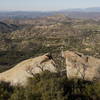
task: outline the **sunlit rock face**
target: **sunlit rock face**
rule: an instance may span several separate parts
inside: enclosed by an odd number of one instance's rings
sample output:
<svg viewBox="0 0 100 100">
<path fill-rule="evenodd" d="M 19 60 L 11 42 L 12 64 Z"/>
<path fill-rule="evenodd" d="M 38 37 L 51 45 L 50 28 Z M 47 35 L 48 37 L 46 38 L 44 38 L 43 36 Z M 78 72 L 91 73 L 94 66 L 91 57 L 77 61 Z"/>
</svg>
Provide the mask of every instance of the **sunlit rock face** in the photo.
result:
<svg viewBox="0 0 100 100">
<path fill-rule="evenodd" d="M 65 58 L 66 66 L 66 70 L 67 76 L 69 79 L 74 78 L 78 78 L 87 80 L 91 81 L 96 80 L 100 80 L 100 59 L 95 58 L 90 56 L 83 55 L 82 53 L 69 51 L 65 51 L 64 53 L 63 51 L 63 57 Z"/>
<path fill-rule="evenodd" d="M 45 54 L 45 55 L 34 58 L 33 58 L 26 60 L 25 60 L 18 64 L 14 67 L 11 69 L 2 73 L 0 73 L 0 81 L 10 82 L 12 84 L 10 85 L 15 85 L 19 84 L 22 85 L 26 85 L 27 83 L 27 79 L 31 77 L 34 77 L 35 74 L 40 73 L 43 71 L 47 70 L 51 72 L 56 72 L 56 69 L 54 65 L 55 65 L 54 61 L 53 61 L 51 56 L 49 54 Z"/>
</svg>

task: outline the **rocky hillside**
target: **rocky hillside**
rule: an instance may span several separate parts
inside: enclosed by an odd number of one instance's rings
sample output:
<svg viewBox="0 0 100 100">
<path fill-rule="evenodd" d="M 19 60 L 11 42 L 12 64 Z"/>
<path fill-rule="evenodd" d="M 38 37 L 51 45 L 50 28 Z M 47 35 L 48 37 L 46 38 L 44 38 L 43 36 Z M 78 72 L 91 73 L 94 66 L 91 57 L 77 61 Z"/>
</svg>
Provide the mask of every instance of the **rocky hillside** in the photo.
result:
<svg viewBox="0 0 100 100">
<path fill-rule="evenodd" d="M 30 19 L 34 21 L 31 24 L 28 18 L 27 20 L 28 24 L 24 26 L 23 27 L 22 29 L 11 32 L 7 34 L 0 34 L 0 65 L 1 67 L 6 66 L 13 66 L 19 62 L 32 56 L 36 56 L 44 53 L 51 52 L 55 55 L 58 55 L 59 52 L 61 52 L 61 49 L 66 50 L 74 50 L 90 55 L 100 58 L 100 42 L 99 44 L 100 38 L 100 23 L 94 20 L 73 19 L 67 17 L 63 15 L 54 15 L 56 16 L 45 17 L 37 19 Z M 24 23 L 24 20 L 23 21 Z"/>
<path fill-rule="evenodd" d="M 95 81 L 93 80 L 97 81 L 100 81 L 100 59 L 98 59 L 94 57 L 85 55 L 81 53 L 77 52 L 73 51 L 75 52 L 70 51 L 66 51 L 64 52 L 63 53 L 63 57 L 65 58 L 66 64 L 67 76 L 70 80 L 71 77 L 71 79 L 75 78 L 79 78 L 90 81 Z"/>
<path fill-rule="evenodd" d="M 68 18 L 68 17 L 61 15 L 57 15 L 59 16 L 53 16 L 34 19 L 26 19 L 21 22 L 21 19 L 16 20 L 16 19 L 13 21 L 9 21 L 8 24 L 15 24 L 15 22 L 18 26 L 22 25 L 24 27 L 19 30 L 20 29 L 18 29 L 12 32 L 3 33 L 0 33 L 0 76 L 1 80 L 6 81 L 6 82 L 0 82 L 0 100 L 56 100 L 100 100 L 100 82 L 96 81 L 90 81 L 96 79 L 100 79 L 100 73 L 99 71 L 100 63 L 99 57 L 100 59 L 100 21 L 93 20 L 89 19 L 90 20 L 78 19 Z M 20 83 L 21 81 L 22 85 L 26 80 L 26 78 L 28 78 L 27 83 L 28 83 L 26 87 L 21 87 L 20 85 L 16 86 L 12 86 L 8 83 L 5 83 L 8 82 L 8 81 L 13 84 Z M 42 56 L 45 60 L 41 59 L 41 55 L 42 55 L 48 52 L 52 53 L 52 57 L 47 55 Z M 51 64 L 54 64 L 56 68 L 58 73 L 52 73 L 52 69 L 55 69 L 53 65 Z M 65 54 L 65 59 L 61 56 L 61 51 L 66 51 Z M 43 70 L 44 68 L 50 70 L 41 72 L 40 69 Z M 38 72 L 36 71 L 40 71 L 34 75 L 33 74 L 33 72 Z M 43 67 L 45 63 L 47 66 Z M 35 77 L 30 77 L 31 75 L 34 76 Z M 52 63 L 51 61 L 55 62 L 56 63 Z M 27 67 L 29 69 L 26 71 Z M 66 71 L 70 72 L 72 73 L 66 73 L 68 72 Z M 75 79 L 70 79 L 70 78 L 74 78 Z M 79 51 L 77 52 L 74 51 Z M 76 78 L 81 78 L 79 79 Z"/>
<path fill-rule="evenodd" d="M 34 77 L 35 75 L 41 73 L 46 70 L 50 71 L 51 72 L 57 72 L 54 61 L 52 60 L 50 55 L 48 54 L 46 54 L 35 58 L 31 58 L 27 60 L 25 60 L 18 64 L 14 67 L 9 70 L 6 71 L 2 73 L 0 73 L 0 82 L 2 81 L 6 82 L 10 82 L 11 85 L 19 85 L 17 84 L 23 85 L 27 85 L 28 78 Z"/>
</svg>

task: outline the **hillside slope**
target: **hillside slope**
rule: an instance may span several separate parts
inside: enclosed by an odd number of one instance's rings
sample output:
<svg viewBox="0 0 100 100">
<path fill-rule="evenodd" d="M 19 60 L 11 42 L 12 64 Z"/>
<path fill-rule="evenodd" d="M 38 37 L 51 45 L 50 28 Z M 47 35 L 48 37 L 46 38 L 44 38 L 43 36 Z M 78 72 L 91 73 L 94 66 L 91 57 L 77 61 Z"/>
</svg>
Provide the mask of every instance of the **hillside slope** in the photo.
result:
<svg viewBox="0 0 100 100">
<path fill-rule="evenodd" d="M 3 22 L 0 22 L 0 33 L 8 33 L 16 30 L 20 28 L 16 25 L 12 24 L 7 24 Z"/>
<path fill-rule="evenodd" d="M 92 20 L 74 19 L 69 18 L 63 15 L 55 15 L 57 16 L 53 16 L 36 19 L 30 19 L 34 21 L 31 24 L 29 20 L 27 20 L 27 22 L 28 24 L 23 28 L 22 29 L 11 32 L 8 34 L 0 34 L 0 65 L 2 69 L 4 65 L 5 66 L 13 66 L 21 61 L 30 57 L 34 56 L 34 57 L 47 52 L 51 52 L 57 55 L 61 52 L 61 49 L 68 50 L 73 50 L 81 52 L 85 54 L 90 55 L 95 57 L 100 58 L 100 22 L 98 21 Z M 56 55 L 55 58 L 56 60 Z"/>
</svg>

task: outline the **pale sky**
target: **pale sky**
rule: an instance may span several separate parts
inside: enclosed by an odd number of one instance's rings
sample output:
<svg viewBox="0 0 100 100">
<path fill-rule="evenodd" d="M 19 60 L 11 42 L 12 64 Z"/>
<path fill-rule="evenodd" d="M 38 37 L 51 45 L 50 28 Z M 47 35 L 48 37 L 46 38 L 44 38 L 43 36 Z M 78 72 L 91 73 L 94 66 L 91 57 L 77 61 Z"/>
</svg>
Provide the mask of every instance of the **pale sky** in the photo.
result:
<svg viewBox="0 0 100 100">
<path fill-rule="evenodd" d="M 100 7 L 100 0 L 0 0 L 0 11 L 54 11 L 66 9 L 71 8 L 81 8 L 96 7 Z"/>
</svg>

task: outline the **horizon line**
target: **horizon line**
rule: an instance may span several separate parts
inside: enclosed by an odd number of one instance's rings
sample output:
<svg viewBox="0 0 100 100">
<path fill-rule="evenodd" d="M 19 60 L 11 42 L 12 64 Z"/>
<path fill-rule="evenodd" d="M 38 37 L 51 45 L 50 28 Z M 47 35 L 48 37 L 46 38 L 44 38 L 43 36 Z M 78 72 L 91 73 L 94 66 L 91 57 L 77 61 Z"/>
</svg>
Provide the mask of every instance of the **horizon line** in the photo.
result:
<svg viewBox="0 0 100 100">
<path fill-rule="evenodd" d="M 0 10 L 0 12 L 56 12 L 60 11 L 73 10 L 77 9 L 84 10 L 90 8 L 100 8 L 100 7 L 87 7 L 83 8 L 68 8 L 64 9 L 52 10 Z"/>
</svg>

